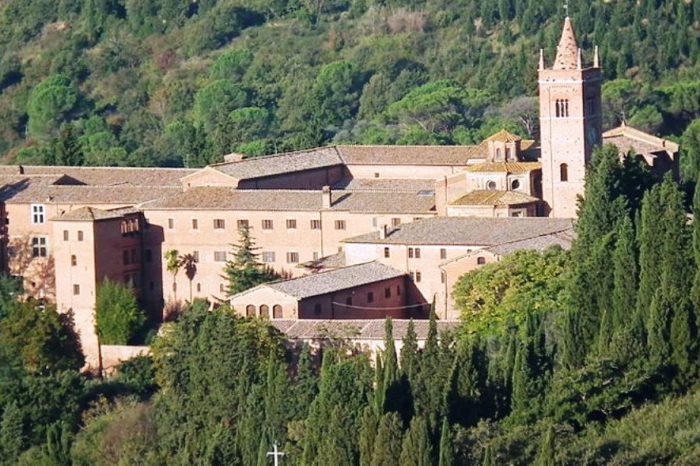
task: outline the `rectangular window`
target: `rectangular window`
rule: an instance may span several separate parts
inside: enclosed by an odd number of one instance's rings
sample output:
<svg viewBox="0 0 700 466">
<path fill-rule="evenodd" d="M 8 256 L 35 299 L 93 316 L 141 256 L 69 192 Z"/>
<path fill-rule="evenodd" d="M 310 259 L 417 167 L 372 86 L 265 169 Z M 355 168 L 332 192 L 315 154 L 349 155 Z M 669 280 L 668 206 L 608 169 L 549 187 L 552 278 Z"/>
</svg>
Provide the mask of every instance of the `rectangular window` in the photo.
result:
<svg viewBox="0 0 700 466">
<path fill-rule="evenodd" d="M 267 219 L 266 220 L 262 220 L 262 229 L 265 230 L 272 230 L 273 228 L 273 220 Z"/>
<path fill-rule="evenodd" d="M 287 263 L 298 263 L 299 261 L 299 253 L 297 252 L 288 252 L 287 255 Z"/>
<path fill-rule="evenodd" d="M 77 259 L 76 255 L 71 255 L 71 266 L 77 266 Z"/>
<path fill-rule="evenodd" d="M 275 262 L 275 252 L 273 251 L 263 251 L 262 254 L 262 259 L 263 263 L 270 263 Z"/>
<path fill-rule="evenodd" d="M 200 258 L 199 255 L 199 251 L 193 251 L 192 254 L 193 258 L 195 263 L 199 263 Z"/>
<path fill-rule="evenodd" d="M 415 281 L 417 282 L 421 282 L 422 275 L 420 271 L 416 271 L 415 274 Z"/>
<path fill-rule="evenodd" d="M 75 295 L 79 295 L 80 293 L 80 285 L 78 284 L 74 284 L 73 287 L 73 294 Z"/>
<path fill-rule="evenodd" d="M 63 230 L 63 240 L 65 241 L 69 241 L 69 231 L 67 230 Z"/>
<path fill-rule="evenodd" d="M 390 256 L 390 248 L 388 247 L 384 247 L 384 256 L 385 258 L 389 258 Z"/>
<path fill-rule="evenodd" d="M 32 237 L 31 243 L 32 245 L 32 257 L 47 257 L 48 253 L 47 252 L 47 237 Z"/>
<path fill-rule="evenodd" d="M 421 253 L 420 248 L 415 248 L 415 258 L 418 259 L 421 257 Z"/>
<path fill-rule="evenodd" d="M 226 251 L 215 251 L 214 254 L 214 261 L 217 262 L 225 262 L 226 260 Z"/>
<path fill-rule="evenodd" d="M 368 292 L 367 295 L 367 303 L 372 303 L 374 301 L 374 297 L 373 292 Z"/>
<path fill-rule="evenodd" d="M 386 287 L 384 291 L 385 298 L 390 298 L 391 296 L 391 289 L 390 287 Z"/>
<path fill-rule="evenodd" d="M 214 229 L 225 229 L 225 220 L 223 219 L 214 219 L 213 221 L 213 225 Z"/>
<path fill-rule="evenodd" d="M 310 222 L 310 226 L 312 230 L 320 230 L 321 228 L 321 221 L 319 220 L 311 220 Z"/>
<path fill-rule="evenodd" d="M 392 227 L 398 227 L 401 223 L 401 219 L 399 218 L 392 218 L 391 221 Z"/>
<path fill-rule="evenodd" d="M 168 221 L 168 229 L 174 229 L 174 220 L 173 218 L 169 218 Z"/>
<path fill-rule="evenodd" d="M 192 219 L 192 228 L 193 230 L 197 230 L 198 228 L 198 219 Z"/>
<path fill-rule="evenodd" d="M 441 248 L 440 251 L 440 259 L 446 259 L 447 257 L 447 253 L 446 248 Z"/>
<path fill-rule="evenodd" d="M 345 230 L 346 228 L 346 222 L 343 220 L 336 220 L 335 223 L 335 229 L 338 230 Z"/>
<path fill-rule="evenodd" d="M 41 204 L 32 204 L 31 207 L 32 220 L 32 224 L 41 224 L 45 223 L 45 206 Z"/>
<path fill-rule="evenodd" d="M 239 230 L 244 228 L 248 228 L 249 226 L 249 221 L 244 219 L 242 219 L 237 221 L 237 227 Z"/>
<path fill-rule="evenodd" d="M 408 258 L 413 258 L 414 256 L 414 248 L 410 247 L 408 249 Z"/>
<path fill-rule="evenodd" d="M 286 222 L 286 228 L 289 229 L 296 229 L 297 227 L 297 223 L 296 219 L 287 219 Z"/>
<path fill-rule="evenodd" d="M 446 273 L 443 269 L 443 271 L 441 271 L 441 283 L 443 283 L 443 285 L 446 281 Z"/>
<path fill-rule="evenodd" d="M 82 229 L 77 232 L 77 235 L 78 241 L 83 241 L 84 237 Z"/>
</svg>

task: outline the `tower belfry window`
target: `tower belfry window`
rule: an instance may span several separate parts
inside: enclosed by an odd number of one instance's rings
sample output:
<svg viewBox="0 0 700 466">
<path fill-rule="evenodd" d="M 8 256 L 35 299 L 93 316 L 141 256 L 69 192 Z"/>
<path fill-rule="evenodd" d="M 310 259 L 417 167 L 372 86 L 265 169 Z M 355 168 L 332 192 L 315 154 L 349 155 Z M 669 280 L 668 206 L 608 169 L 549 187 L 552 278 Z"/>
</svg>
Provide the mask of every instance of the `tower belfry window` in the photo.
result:
<svg viewBox="0 0 700 466">
<path fill-rule="evenodd" d="M 557 99 L 555 102 L 555 114 L 557 118 L 568 117 L 569 115 L 569 99 Z"/>
<path fill-rule="evenodd" d="M 568 166 L 565 162 L 560 165 L 560 181 L 564 182 L 568 181 Z"/>
</svg>

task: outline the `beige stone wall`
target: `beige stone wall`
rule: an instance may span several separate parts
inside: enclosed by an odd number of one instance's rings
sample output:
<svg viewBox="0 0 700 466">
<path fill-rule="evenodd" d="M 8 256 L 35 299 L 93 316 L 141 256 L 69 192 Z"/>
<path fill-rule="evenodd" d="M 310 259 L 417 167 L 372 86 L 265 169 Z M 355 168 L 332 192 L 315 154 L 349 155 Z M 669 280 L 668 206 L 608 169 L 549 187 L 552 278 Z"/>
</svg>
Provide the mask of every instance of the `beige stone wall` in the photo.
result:
<svg viewBox="0 0 700 466">
<path fill-rule="evenodd" d="M 206 167 L 201 170 L 182 178 L 181 181 L 183 187 L 218 186 L 229 186 L 234 188 L 238 187 L 239 180 L 233 177 L 228 176 L 210 167 Z"/>
<path fill-rule="evenodd" d="M 476 206 L 462 205 L 449 206 L 447 209 L 447 216 L 456 217 L 531 217 L 536 216 L 536 210 L 534 202 L 534 204 L 507 206 Z"/>
<path fill-rule="evenodd" d="M 436 165 L 429 166 L 419 165 L 347 165 L 346 168 L 353 178 L 368 179 L 380 178 L 387 179 L 437 179 L 457 173 L 463 170 L 467 165 L 483 161 L 483 160 L 467 161 L 464 165 L 456 166 L 446 165 L 442 166 Z"/>
<path fill-rule="evenodd" d="M 481 250 L 473 252 L 455 260 L 443 264 L 440 269 L 445 272 L 447 299 L 444 303 L 444 308 L 441 309 L 446 320 L 460 319 L 460 312 L 456 307 L 453 295 L 454 286 L 461 276 L 487 264 L 498 262 L 500 257 L 487 250 Z M 481 259 L 484 263 L 479 263 Z"/>
</svg>

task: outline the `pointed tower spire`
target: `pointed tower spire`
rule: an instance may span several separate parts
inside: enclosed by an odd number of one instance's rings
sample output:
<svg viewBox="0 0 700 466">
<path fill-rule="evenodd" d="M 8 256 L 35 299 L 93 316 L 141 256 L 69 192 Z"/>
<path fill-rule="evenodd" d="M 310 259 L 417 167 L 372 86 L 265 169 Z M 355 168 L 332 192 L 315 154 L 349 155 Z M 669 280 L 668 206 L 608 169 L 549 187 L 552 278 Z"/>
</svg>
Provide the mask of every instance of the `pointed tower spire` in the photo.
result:
<svg viewBox="0 0 700 466">
<path fill-rule="evenodd" d="M 561 38 L 558 46 L 557 47 L 557 53 L 553 69 L 558 70 L 577 69 L 577 52 L 578 48 L 574 30 L 570 18 L 567 16 L 565 20 Z"/>
<path fill-rule="evenodd" d="M 599 59 L 599 51 L 598 46 L 595 46 L 594 50 L 593 67 L 596 68 L 600 68 Z"/>
<path fill-rule="evenodd" d="M 539 63 L 538 70 L 544 70 L 545 67 L 544 62 L 544 54 L 543 49 L 540 49 L 539 54 Z"/>
</svg>

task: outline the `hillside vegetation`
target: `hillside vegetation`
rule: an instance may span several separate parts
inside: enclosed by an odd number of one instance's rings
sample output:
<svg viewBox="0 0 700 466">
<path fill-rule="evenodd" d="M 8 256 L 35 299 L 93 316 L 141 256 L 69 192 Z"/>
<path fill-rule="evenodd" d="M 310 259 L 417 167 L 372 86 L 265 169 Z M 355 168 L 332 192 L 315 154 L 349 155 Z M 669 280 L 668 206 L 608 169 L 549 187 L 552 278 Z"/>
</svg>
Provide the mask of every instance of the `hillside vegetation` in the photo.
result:
<svg viewBox="0 0 700 466">
<path fill-rule="evenodd" d="M 537 135 L 536 72 L 540 47 L 552 63 L 564 13 L 561 2 L 552 0 L 388 1 L 358 0 L 4 0 L 0 7 L 0 148 L 7 162 L 87 165 L 199 166 L 219 160 L 232 150 L 253 156 L 338 142 L 404 144 L 465 144 L 477 142 L 502 126 L 531 137 Z M 641 0 L 573 2 L 570 14 L 589 63 L 594 43 L 600 46 L 605 77 L 606 127 L 624 120 L 644 130 L 679 138 L 700 112 L 699 44 L 700 30 L 700 2 Z M 698 127 L 687 138 L 698 147 Z"/>
</svg>

